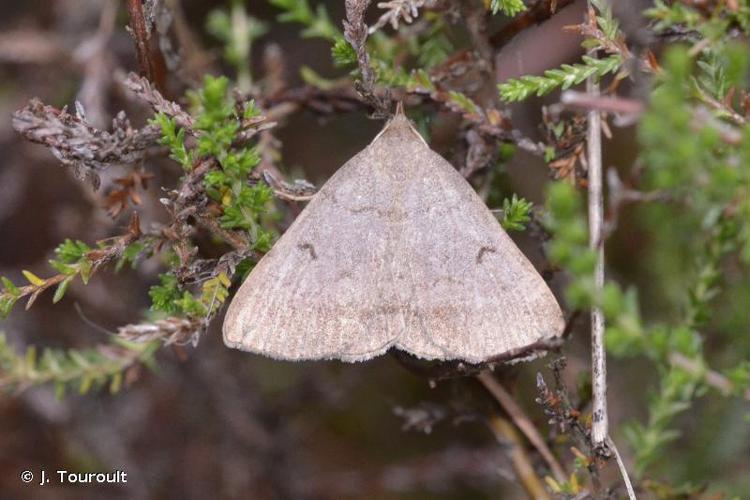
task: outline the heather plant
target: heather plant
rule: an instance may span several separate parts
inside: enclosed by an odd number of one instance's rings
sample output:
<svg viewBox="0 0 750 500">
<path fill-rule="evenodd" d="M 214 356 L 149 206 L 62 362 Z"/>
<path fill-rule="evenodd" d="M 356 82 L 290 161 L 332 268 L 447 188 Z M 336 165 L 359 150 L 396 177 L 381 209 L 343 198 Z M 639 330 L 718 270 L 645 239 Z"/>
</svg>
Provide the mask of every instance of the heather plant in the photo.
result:
<svg viewBox="0 0 750 500">
<path fill-rule="evenodd" d="M 750 344 L 747 339 L 750 280 L 750 59 L 746 39 L 750 32 L 748 2 L 655 1 L 640 14 L 604 0 L 590 0 L 581 22 L 564 30 L 581 41 L 579 59 L 499 82 L 495 59 L 511 39 L 569 7 L 570 1 L 505 1 L 395 0 L 371 5 L 367 0 L 346 0 L 343 21 L 330 14 L 325 3 L 302 0 L 268 0 L 276 18 L 261 20 L 250 5 L 234 0 L 207 15 L 205 30 L 220 45 L 224 76 L 190 75 L 169 62 L 187 56 L 172 48 L 164 3 L 147 2 L 128 12 L 142 73 L 122 76 L 119 86 L 151 116 L 137 129 L 122 111 L 107 130 L 91 124 L 85 107 L 77 104 L 75 113 L 33 100 L 12 115 L 13 127 L 22 137 L 44 146 L 92 190 L 99 187 L 101 174 L 117 165 L 125 169 L 107 195 L 104 209 L 116 220 L 130 217 L 124 232 L 102 241 L 64 240 L 55 250 L 48 275 L 21 270 L 22 281 L 1 277 L 0 312 L 4 318 L 42 300 L 61 301 L 74 283 L 85 285 L 102 273 L 157 263 L 161 271 L 149 290 L 150 308 L 93 347 L 61 349 L 30 346 L 22 353 L 0 335 L 0 388 L 13 395 L 37 385 L 52 384 L 61 399 L 70 388 L 83 393 L 105 385 L 113 393 L 137 382 L 141 367 L 156 369 L 164 346 L 194 346 L 220 321 L 225 303 L 316 188 L 308 180 L 291 180 L 276 135 L 286 119 L 304 110 L 323 116 L 353 112 L 381 119 L 389 116 L 399 101 L 428 141 L 442 116 L 456 119 L 449 151 L 458 169 L 478 190 L 507 232 L 531 239 L 544 257 L 544 278 L 555 278 L 567 316 L 565 342 L 536 376 L 536 402 L 516 402 L 505 378 L 481 373 L 478 379 L 498 406 L 482 417 L 499 441 L 514 445 L 514 475 L 531 498 L 643 497 L 652 498 L 738 497 L 750 489 L 748 478 L 723 472 L 704 457 L 741 467 L 748 445 L 733 454 L 721 448 L 727 432 L 740 432 L 736 439 L 746 443 L 750 395 Z M 257 75 L 251 57 L 265 36 L 280 25 L 330 46 L 330 73 L 322 74 L 304 65 L 294 69 L 303 85 L 293 89 L 269 61 Z M 602 320 L 604 345 L 593 344 L 595 355 L 610 357 L 609 373 L 564 362 L 575 339 L 588 336 L 590 310 Z M 526 154 L 547 167 L 543 202 L 533 203 L 514 190 L 509 165 Z M 633 129 L 638 154 L 632 164 L 609 165 L 608 138 Z M 446 413 L 398 408 L 406 427 L 428 432 Z M 169 220 L 142 228 L 138 208 L 146 195 L 158 199 Z M 619 414 L 598 439 L 602 419 L 595 409 L 603 397 L 618 401 Z M 156 161 L 174 166 L 174 183 L 154 186 L 149 170 Z M 476 375 L 483 367 L 441 367 L 432 379 Z M 526 104 L 538 128 L 532 133 L 515 125 L 519 103 Z M 715 428 L 713 439 L 695 439 L 695 423 Z M 627 244 L 628 231 L 642 235 L 637 246 Z M 640 370 L 644 386 L 626 382 Z M 605 467 L 619 472 L 603 479 Z"/>
</svg>

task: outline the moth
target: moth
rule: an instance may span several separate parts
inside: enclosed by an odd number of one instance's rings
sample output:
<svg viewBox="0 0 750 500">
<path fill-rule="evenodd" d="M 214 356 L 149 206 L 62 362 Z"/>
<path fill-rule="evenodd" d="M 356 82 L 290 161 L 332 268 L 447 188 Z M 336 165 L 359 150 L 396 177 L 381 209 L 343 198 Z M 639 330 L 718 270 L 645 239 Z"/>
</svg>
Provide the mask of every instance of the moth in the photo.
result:
<svg viewBox="0 0 750 500">
<path fill-rule="evenodd" d="M 431 149 L 400 109 L 373 141 L 344 165 L 322 187 L 270 251 L 256 265 L 231 302 L 222 327 L 226 346 L 285 360 L 337 359 L 350 362 L 367 360 L 395 348 L 426 360 L 461 360 L 471 363 L 506 357 L 559 337 L 565 327 L 560 307 L 547 285 L 466 180 L 442 157 Z"/>
</svg>

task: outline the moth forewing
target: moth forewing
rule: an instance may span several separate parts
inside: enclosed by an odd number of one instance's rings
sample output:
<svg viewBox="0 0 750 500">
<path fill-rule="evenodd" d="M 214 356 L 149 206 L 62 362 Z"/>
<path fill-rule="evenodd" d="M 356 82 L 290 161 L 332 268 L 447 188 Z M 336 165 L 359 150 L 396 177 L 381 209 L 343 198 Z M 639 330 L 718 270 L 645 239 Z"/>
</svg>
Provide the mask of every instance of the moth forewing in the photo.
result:
<svg viewBox="0 0 750 500">
<path fill-rule="evenodd" d="M 269 253 L 264 256 L 241 287 L 229 307 L 223 327 L 225 343 L 231 347 L 289 360 L 316 359 L 367 360 L 394 347 L 424 359 L 456 359 L 475 363 L 513 353 L 560 335 L 563 329 L 563 316 L 553 295 L 537 271 L 507 235 L 476 193 L 448 162 L 431 150 L 403 114 L 397 114 L 369 146 L 346 163 L 320 190 Z"/>
</svg>

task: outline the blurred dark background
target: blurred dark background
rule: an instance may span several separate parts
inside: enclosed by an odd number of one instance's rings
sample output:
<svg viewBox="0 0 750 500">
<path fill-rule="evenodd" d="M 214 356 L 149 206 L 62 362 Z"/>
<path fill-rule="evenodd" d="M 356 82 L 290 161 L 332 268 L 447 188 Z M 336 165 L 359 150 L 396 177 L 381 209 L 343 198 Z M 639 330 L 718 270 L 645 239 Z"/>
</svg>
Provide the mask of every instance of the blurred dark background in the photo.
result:
<svg viewBox="0 0 750 500">
<path fill-rule="evenodd" d="M 162 349 L 156 372 L 146 370 L 118 396 L 101 392 L 57 400 L 51 388 L 39 386 L 16 397 L 0 397 L 0 498 L 68 499 L 109 498 L 526 498 L 523 489 L 514 482 L 506 447 L 498 443 L 483 420 L 494 405 L 474 378 L 441 381 L 433 386 L 390 356 L 359 364 L 278 362 L 226 348 L 221 340 L 219 319 L 195 349 Z M 136 70 L 133 43 L 124 28 L 127 18 L 121 3 L 98 0 L 73 0 L 3 1 L 0 29 L 0 274 L 20 282 L 22 268 L 44 276 L 50 272 L 46 262 L 55 246 L 67 237 L 91 242 L 120 233 L 126 219 L 111 220 L 101 208 L 103 193 L 119 172 L 107 171 L 99 193 L 74 178 L 46 149 L 26 142 L 11 129 L 10 114 L 35 96 L 58 108 L 82 100 L 92 120 L 105 124 L 122 108 L 137 127 L 149 116 L 145 108 L 132 102 L 112 80 L 116 69 Z M 0 326 L 14 346 L 84 347 L 101 342 L 103 333 L 90 323 L 109 329 L 141 319 L 149 303 L 147 290 L 156 280 L 160 264 L 155 258 L 133 270 L 98 273 L 86 287 L 77 282 L 62 302 L 54 306 L 43 296 L 28 313 L 18 307 Z M 277 129 L 287 173 L 319 184 L 369 141 L 382 125 L 361 112 L 323 117 L 302 111 L 286 121 Z M 551 21 L 521 34 L 498 57 L 499 80 L 537 71 L 577 58 L 579 40 L 559 28 L 580 21 L 583 12 L 579 1 Z M 326 42 L 299 38 L 297 25 L 276 23 L 276 10 L 263 1 L 248 2 L 249 13 L 268 22 L 271 29 L 254 47 L 253 69 L 262 75 L 262 55 L 269 44 L 277 44 L 284 56 L 286 79 L 299 82 L 298 71 L 303 63 L 323 75 L 335 75 Z M 649 375 L 637 363 L 615 364 L 611 367 L 613 427 L 626 418 L 643 417 L 643 409 L 629 401 L 643 401 Z M 23 470 L 127 471 L 128 485 L 112 487 L 40 487 L 21 483 L 19 473 Z M 547 170 L 541 160 L 520 153 L 506 166 L 509 190 L 540 204 Z M 613 252 L 617 278 L 638 283 L 648 279 L 648 272 L 636 271 L 631 253 L 648 239 L 648 232 L 629 222 L 627 212 Z M 547 430 L 545 417 L 535 403 L 534 375 L 549 359 L 507 369 L 503 375 L 540 430 Z M 183 1 L 181 6 L 193 31 L 217 62 L 221 59 L 218 43 L 204 34 L 205 15 L 221 1 Z M 637 152 L 631 129 L 619 129 L 607 146 L 607 164 L 627 169 Z M 587 332 L 581 327 L 566 348 L 569 374 L 585 373 L 588 362 Z M 514 124 L 538 136 L 539 102 L 513 108 Z M 166 219 L 154 195 L 139 208 L 144 226 Z M 405 416 L 429 415 L 437 421 L 429 434 L 408 428 Z M 148 189 L 175 184 L 175 167 L 159 166 Z M 432 146 L 450 160 L 456 147 L 450 134 L 434 133 Z M 541 255 L 536 244 L 523 235 L 514 237 L 531 259 L 539 264 Z M 341 20 L 343 1 L 324 2 L 334 20 Z M 114 31 L 102 38 L 102 27 L 109 23 Z M 635 391 L 638 398 L 622 397 Z"/>
</svg>

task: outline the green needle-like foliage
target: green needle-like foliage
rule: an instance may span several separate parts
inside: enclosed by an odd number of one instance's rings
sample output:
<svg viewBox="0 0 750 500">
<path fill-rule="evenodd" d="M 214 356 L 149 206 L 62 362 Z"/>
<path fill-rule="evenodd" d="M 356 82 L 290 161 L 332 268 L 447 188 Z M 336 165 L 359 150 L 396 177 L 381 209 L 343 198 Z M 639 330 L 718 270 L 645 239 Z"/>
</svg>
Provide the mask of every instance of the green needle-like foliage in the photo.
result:
<svg viewBox="0 0 750 500">
<path fill-rule="evenodd" d="M 107 385 L 112 393 L 118 392 L 122 386 L 125 372 L 129 368 L 137 364 L 150 364 L 156 351 L 162 345 L 160 340 L 143 343 L 131 342 L 112 336 L 110 343 L 94 349 L 45 349 L 39 354 L 33 345 L 22 355 L 17 354 L 7 343 L 6 336 L 0 332 L 0 390 L 22 390 L 31 386 L 49 383 L 54 384 L 57 397 L 62 397 L 68 388 L 75 388 L 83 395 L 93 388 Z"/>
<path fill-rule="evenodd" d="M 284 22 L 290 22 L 302 24 L 306 27 L 301 33 L 302 36 L 308 38 L 323 38 L 333 42 L 343 38 L 340 31 L 332 21 L 325 7 L 321 2 L 314 11 L 310 6 L 307 0 L 270 0 L 270 3 L 283 11 L 278 17 L 279 21 Z"/>
<path fill-rule="evenodd" d="M 527 9 L 522 0 L 492 0 L 490 4 L 490 8 L 493 14 L 497 14 L 499 12 L 511 17 Z"/>
<path fill-rule="evenodd" d="M 503 201 L 501 224 L 506 231 L 523 231 L 531 218 L 531 211 L 534 205 L 523 198 L 519 198 L 514 194 L 511 199 L 506 198 Z"/>
<path fill-rule="evenodd" d="M 543 76 L 525 75 L 520 78 L 508 80 L 498 86 L 501 98 L 505 101 L 510 102 L 522 101 L 533 95 L 542 96 L 558 89 L 566 89 L 583 82 L 588 78 L 592 76 L 599 78 L 615 72 L 620 68 L 622 61 L 620 55 L 612 55 L 605 58 L 597 59 L 583 55 L 581 63 L 571 64 L 564 64 L 558 68 L 545 71 Z"/>
</svg>

